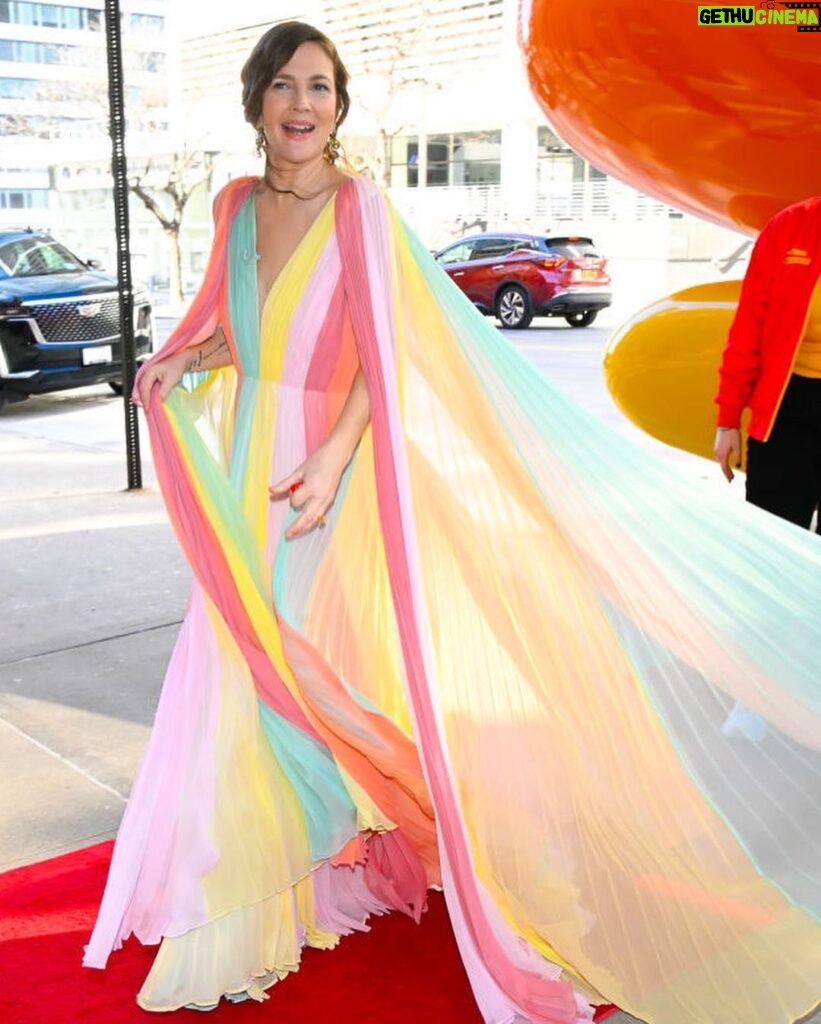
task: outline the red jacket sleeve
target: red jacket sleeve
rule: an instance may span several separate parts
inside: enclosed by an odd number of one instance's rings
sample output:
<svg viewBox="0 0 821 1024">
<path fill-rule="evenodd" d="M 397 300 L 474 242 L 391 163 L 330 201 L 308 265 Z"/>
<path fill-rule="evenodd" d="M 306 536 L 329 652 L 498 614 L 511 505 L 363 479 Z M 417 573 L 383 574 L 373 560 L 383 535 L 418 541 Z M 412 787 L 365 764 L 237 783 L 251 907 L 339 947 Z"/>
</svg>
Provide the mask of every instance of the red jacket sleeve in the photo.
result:
<svg viewBox="0 0 821 1024">
<path fill-rule="evenodd" d="M 771 298 L 771 285 L 775 264 L 773 258 L 773 230 L 772 221 L 765 226 L 755 244 L 744 280 L 736 313 L 728 334 L 719 372 L 719 388 L 715 400 L 718 406 L 718 427 L 740 427 L 741 416 L 759 376 L 761 353 L 761 337 Z"/>
</svg>

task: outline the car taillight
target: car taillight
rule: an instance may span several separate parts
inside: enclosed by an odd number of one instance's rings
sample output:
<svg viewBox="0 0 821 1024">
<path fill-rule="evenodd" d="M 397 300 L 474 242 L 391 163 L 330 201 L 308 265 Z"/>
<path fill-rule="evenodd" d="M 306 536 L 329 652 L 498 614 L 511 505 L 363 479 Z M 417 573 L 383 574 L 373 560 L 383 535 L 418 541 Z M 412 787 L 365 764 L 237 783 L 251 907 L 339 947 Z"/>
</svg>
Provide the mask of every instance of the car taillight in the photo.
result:
<svg viewBox="0 0 821 1024">
<path fill-rule="evenodd" d="M 538 267 L 548 269 L 556 269 L 565 263 L 565 257 L 561 256 L 557 256 L 553 257 L 537 257 L 533 258 L 533 261 Z"/>
</svg>

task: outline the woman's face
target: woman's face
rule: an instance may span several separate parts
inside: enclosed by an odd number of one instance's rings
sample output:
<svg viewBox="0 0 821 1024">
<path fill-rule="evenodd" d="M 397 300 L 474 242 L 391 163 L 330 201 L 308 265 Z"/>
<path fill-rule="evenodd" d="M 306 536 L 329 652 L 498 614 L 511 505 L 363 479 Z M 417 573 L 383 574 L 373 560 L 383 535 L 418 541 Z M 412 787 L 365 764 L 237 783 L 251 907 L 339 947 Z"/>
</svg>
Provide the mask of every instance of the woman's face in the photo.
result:
<svg viewBox="0 0 821 1024">
<path fill-rule="evenodd" d="M 277 73 L 263 95 L 261 121 L 266 140 L 268 157 L 274 163 L 302 164 L 322 156 L 328 137 L 335 125 L 337 98 L 334 81 L 334 67 L 331 59 L 318 43 L 308 42 L 298 47 L 291 58 Z"/>
</svg>

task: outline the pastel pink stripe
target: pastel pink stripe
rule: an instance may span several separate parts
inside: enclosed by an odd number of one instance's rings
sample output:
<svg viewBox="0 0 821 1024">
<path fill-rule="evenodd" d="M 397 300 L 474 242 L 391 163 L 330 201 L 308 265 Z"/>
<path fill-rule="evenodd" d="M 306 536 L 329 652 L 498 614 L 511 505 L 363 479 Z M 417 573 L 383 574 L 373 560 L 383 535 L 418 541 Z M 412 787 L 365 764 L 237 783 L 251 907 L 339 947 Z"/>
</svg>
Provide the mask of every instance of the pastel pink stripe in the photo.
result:
<svg viewBox="0 0 821 1024">
<path fill-rule="evenodd" d="M 300 299 L 291 318 L 286 345 L 286 358 L 279 383 L 301 388 L 307 385 L 308 371 L 318 347 L 316 340 L 332 306 L 335 285 L 340 273 L 338 248 L 333 239 L 329 237 L 308 279 L 304 284 Z"/>
<path fill-rule="evenodd" d="M 373 895 L 366 882 L 363 864 L 335 867 L 329 862 L 325 862 L 315 869 L 312 876 L 316 922 L 320 929 L 344 936 L 355 931 L 369 931 L 367 920 L 371 914 L 384 914 L 392 908 Z"/>
<path fill-rule="evenodd" d="M 421 582 L 413 567 L 417 564 L 408 470 L 396 392 L 386 390 L 397 381 L 393 338 L 388 230 L 381 196 L 365 193 L 365 186 L 354 180 L 337 193 L 336 213 L 343 275 L 355 329 L 360 360 L 369 388 L 379 511 L 393 596 L 421 754 L 435 804 L 440 835 L 452 872 L 453 888 L 448 894 L 450 904 L 457 900 L 474 945 L 494 982 L 535 1024 L 574 1024 L 581 1019 L 571 985 L 545 977 L 538 971 L 543 959 L 508 930 L 507 942 L 499 941 L 506 928 L 503 922 L 490 923 L 472 864 L 470 851 L 448 767 L 430 691 L 434 685 L 431 658 L 426 656 L 422 625 L 426 620 Z"/>
<path fill-rule="evenodd" d="M 219 665 L 202 593 L 195 584 L 185 619 L 170 660 L 153 729 L 120 826 L 109 877 L 97 921 L 83 960 L 86 967 L 104 968 L 111 950 L 118 949 L 133 931 L 143 943 L 155 944 L 166 934 L 180 934 L 208 920 L 199 881 L 215 863 L 218 855 L 210 834 L 215 788 L 213 748 L 220 702 L 220 681 L 215 666 Z M 192 706 L 203 708 L 202 718 L 191 714 Z"/>
<path fill-rule="evenodd" d="M 345 307 L 341 297 L 343 286 L 337 261 L 335 273 L 337 283 L 325 318 L 317 338 L 305 381 L 304 414 L 307 451 L 314 451 L 325 438 L 327 428 L 326 417 L 326 408 L 328 400 L 328 386 L 333 377 L 342 346 L 344 326 Z M 322 402 L 321 415 L 315 405 L 316 401 Z"/>
<path fill-rule="evenodd" d="M 275 444 L 271 456 L 270 481 L 275 484 L 291 474 L 323 438 L 315 438 L 315 419 L 304 405 L 318 401 L 307 389 L 313 354 L 323 341 L 324 325 L 334 312 L 332 283 L 339 277 L 338 249 L 329 243 L 324 248 L 304 289 L 290 322 L 286 344 L 286 355 L 280 382 L 265 382 L 263 386 L 277 387 Z M 269 564 L 273 564 L 289 510 L 288 501 L 271 502 L 268 519 L 266 554 Z"/>
</svg>

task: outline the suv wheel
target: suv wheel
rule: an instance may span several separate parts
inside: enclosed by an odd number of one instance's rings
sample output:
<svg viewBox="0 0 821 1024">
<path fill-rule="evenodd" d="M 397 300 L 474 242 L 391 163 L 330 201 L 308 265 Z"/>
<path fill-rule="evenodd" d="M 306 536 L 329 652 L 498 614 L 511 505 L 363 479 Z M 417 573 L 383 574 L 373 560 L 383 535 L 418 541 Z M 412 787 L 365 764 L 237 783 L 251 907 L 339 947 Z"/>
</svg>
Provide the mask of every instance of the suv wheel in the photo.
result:
<svg viewBox="0 0 821 1024">
<path fill-rule="evenodd" d="M 579 328 L 586 327 L 593 323 L 597 316 L 597 310 L 588 310 L 577 313 L 568 314 L 564 317 L 567 323 L 572 327 Z"/>
<path fill-rule="evenodd" d="M 530 297 L 526 290 L 516 284 L 510 284 L 502 288 L 496 299 L 496 315 L 504 328 L 513 329 L 522 329 L 528 327 L 533 317 Z"/>
<path fill-rule="evenodd" d="M 124 390 L 124 386 L 122 378 L 118 379 L 110 380 L 107 383 L 113 393 L 118 396 L 122 396 Z M 135 376 L 142 366 L 149 356 L 142 356 L 137 360 L 135 370 Z"/>
</svg>

